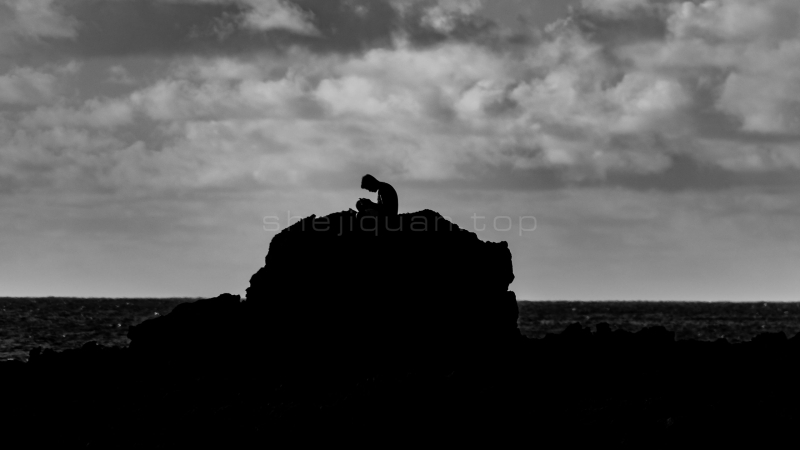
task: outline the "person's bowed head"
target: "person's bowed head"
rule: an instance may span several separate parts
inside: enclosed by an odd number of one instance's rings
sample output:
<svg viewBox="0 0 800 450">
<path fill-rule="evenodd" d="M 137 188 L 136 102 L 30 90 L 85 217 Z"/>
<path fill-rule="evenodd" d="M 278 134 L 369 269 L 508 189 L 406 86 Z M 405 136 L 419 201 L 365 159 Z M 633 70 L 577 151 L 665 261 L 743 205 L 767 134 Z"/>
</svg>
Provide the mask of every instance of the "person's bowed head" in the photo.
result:
<svg viewBox="0 0 800 450">
<path fill-rule="evenodd" d="M 361 188 L 367 190 L 371 192 L 377 192 L 382 184 L 376 178 L 371 175 L 365 175 L 362 179 L 361 184 Z"/>
</svg>

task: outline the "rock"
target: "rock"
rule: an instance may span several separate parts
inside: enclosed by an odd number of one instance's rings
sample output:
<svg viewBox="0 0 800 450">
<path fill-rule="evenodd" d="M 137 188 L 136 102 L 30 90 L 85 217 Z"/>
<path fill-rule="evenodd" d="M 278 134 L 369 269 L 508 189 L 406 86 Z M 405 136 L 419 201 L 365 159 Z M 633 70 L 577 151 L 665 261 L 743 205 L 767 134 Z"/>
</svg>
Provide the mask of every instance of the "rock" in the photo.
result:
<svg viewBox="0 0 800 450">
<path fill-rule="evenodd" d="M 753 344 L 763 347 L 774 346 L 785 344 L 787 342 L 787 338 L 786 334 L 782 331 L 778 332 L 772 333 L 762 333 L 756 336 L 752 340 Z"/>
<path fill-rule="evenodd" d="M 560 335 L 562 339 L 566 342 L 575 343 L 581 343 L 590 342 L 592 338 L 591 330 L 587 327 L 583 327 L 580 323 L 576 322 L 568 326 Z"/>
<path fill-rule="evenodd" d="M 148 353 L 152 356 L 163 356 L 167 354 L 184 358 L 204 355 L 207 358 L 220 352 L 224 354 L 230 349 L 240 344 L 244 335 L 241 327 L 245 325 L 242 320 L 243 314 L 240 295 L 223 294 L 215 298 L 196 301 L 179 305 L 169 314 L 151 319 L 129 328 L 128 337 L 131 341 L 130 348 L 140 353 Z"/>
<path fill-rule="evenodd" d="M 369 356 L 378 352 L 446 355 L 519 337 L 517 299 L 507 288 L 514 279 L 511 254 L 506 243 L 483 242 L 473 233 L 461 229 L 433 211 L 427 210 L 390 218 L 360 217 L 352 210 L 319 218 L 311 216 L 284 230 L 273 239 L 263 268 L 252 276 L 247 293 L 247 307 L 251 316 L 261 318 L 264 332 L 280 347 L 310 347 L 312 343 L 322 351 Z"/>
<path fill-rule="evenodd" d="M 675 343 L 675 332 L 669 331 L 664 326 L 658 326 L 656 327 L 652 327 L 644 328 L 636 333 L 636 336 L 641 345 L 656 347 L 661 347 Z"/>
<path fill-rule="evenodd" d="M 230 294 L 177 306 L 168 316 L 152 319 L 130 329 L 131 348 L 137 352 L 185 359 L 186 355 L 212 355 L 236 348 L 241 352 L 261 352 L 268 347 L 271 361 L 286 365 L 373 363 L 378 359 L 441 363 L 480 351 L 488 353 L 504 343 L 519 338 L 517 297 L 507 289 L 514 278 L 511 254 L 506 243 L 483 242 L 474 234 L 458 227 L 430 209 L 392 218 L 360 217 L 352 210 L 319 218 L 311 215 L 273 237 L 263 268 L 251 277 L 246 302 Z"/>
<path fill-rule="evenodd" d="M 596 325 L 596 330 L 595 334 L 597 338 L 598 337 L 606 338 L 610 336 L 612 332 L 609 324 L 605 322 L 603 322 Z"/>
</svg>

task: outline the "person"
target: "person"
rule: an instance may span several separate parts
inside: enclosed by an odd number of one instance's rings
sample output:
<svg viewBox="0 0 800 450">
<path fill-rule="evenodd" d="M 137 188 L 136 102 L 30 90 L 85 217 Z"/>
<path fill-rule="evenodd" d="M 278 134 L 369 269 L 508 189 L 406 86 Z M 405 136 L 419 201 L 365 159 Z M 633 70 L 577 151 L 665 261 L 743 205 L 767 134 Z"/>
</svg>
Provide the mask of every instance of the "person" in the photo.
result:
<svg viewBox="0 0 800 450">
<path fill-rule="evenodd" d="M 367 215 L 397 216 L 399 206 L 397 193 L 391 185 L 385 182 L 381 182 L 371 175 L 367 174 L 362 179 L 361 188 L 369 191 L 378 193 L 378 202 L 376 203 L 370 200 L 362 198 L 357 202 L 356 206 L 360 214 Z"/>
</svg>

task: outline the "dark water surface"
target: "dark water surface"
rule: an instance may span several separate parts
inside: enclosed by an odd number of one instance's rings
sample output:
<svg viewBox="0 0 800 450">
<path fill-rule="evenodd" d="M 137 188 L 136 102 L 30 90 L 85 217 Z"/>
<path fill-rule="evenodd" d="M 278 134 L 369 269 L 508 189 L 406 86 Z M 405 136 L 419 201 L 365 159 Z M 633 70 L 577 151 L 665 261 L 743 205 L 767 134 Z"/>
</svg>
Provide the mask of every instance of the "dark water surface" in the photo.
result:
<svg viewBox="0 0 800 450">
<path fill-rule="evenodd" d="M 559 333 L 569 325 L 576 322 L 592 327 L 603 322 L 610 324 L 612 330 L 621 329 L 633 332 L 652 326 L 662 326 L 676 333 L 677 340 L 692 339 L 711 341 L 723 338 L 733 342 L 747 341 L 764 332 L 784 332 L 789 339 L 800 331 L 800 303 L 760 302 L 756 303 L 718 302 L 594 301 L 590 302 L 570 301 L 552 302 L 519 302 L 520 312 L 519 327 L 523 334 L 532 338 L 544 337 L 548 333 Z"/>
<path fill-rule="evenodd" d="M 532 338 L 540 338 L 549 333 L 558 333 L 574 322 L 591 327 L 603 322 L 609 323 L 612 329 L 622 329 L 634 332 L 649 326 L 663 326 L 675 332 L 678 339 L 692 339 L 713 340 L 725 338 L 732 342 L 748 340 L 762 332 L 785 332 L 789 339 L 800 331 L 800 303 L 718 303 L 696 302 L 613 302 L 559 302 L 520 302 L 520 328 L 523 334 Z M 59 350 L 79 347 L 90 340 L 104 345 L 126 346 L 129 341 L 126 336 L 128 328 L 145 320 L 167 314 L 177 305 L 195 299 L 92 299 L 52 298 L 30 299 L 0 298 L 0 360 L 11 359 L 26 360 L 30 350 L 39 346 Z"/>
<path fill-rule="evenodd" d="M 0 298 L 0 360 L 13 359 L 26 360 L 30 350 L 37 347 L 51 348 L 55 350 L 60 350 L 79 347 L 88 341 L 95 341 L 103 345 L 126 346 L 129 342 L 126 336 L 129 326 L 138 324 L 145 320 L 167 314 L 178 304 L 195 300 L 186 298 L 166 299 L 90 299 L 68 298 Z"/>
</svg>

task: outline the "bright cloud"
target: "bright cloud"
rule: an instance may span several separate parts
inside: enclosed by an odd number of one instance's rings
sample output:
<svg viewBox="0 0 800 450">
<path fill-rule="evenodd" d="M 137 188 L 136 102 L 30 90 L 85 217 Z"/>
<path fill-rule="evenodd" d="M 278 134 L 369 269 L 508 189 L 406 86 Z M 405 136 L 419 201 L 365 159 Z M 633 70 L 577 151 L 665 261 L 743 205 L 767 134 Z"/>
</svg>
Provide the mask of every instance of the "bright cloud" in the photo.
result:
<svg viewBox="0 0 800 450">
<path fill-rule="evenodd" d="M 282 29 L 292 31 L 301 34 L 315 35 L 319 33 L 310 21 L 309 15 L 288 1 L 280 0 L 243 0 L 251 8 L 244 17 L 244 24 L 248 27 L 257 30 L 265 30 Z"/>
<path fill-rule="evenodd" d="M 471 16 L 480 9 L 482 5 L 481 0 L 439 0 L 439 2 L 427 9 L 422 17 L 422 23 L 438 31 L 446 34 L 451 32 L 456 28 L 457 22 L 460 18 Z"/>
<path fill-rule="evenodd" d="M 667 22 L 670 33 L 666 41 L 637 44 L 621 51 L 640 65 L 667 70 L 673 68 L 692 71 L 698 81 L 705 82 L 710 70 L 724 75 L 715 88 L 718 94 L 716 105 L 719 111 L 737 118 L 742 131 L 769 134 L 796 134 L 800 123 L 800 98 L 797 94 L 800 81 L 800 4 L 791 0 L 752 1 L 748 0 L 731 0 L 727 1 L 707 1 L 698 5 L 689 2 L 671 4 Z"/>
</svg>

